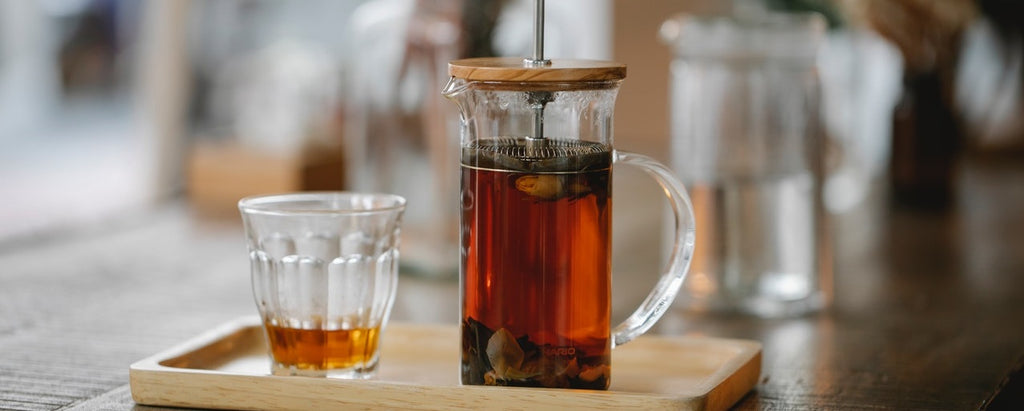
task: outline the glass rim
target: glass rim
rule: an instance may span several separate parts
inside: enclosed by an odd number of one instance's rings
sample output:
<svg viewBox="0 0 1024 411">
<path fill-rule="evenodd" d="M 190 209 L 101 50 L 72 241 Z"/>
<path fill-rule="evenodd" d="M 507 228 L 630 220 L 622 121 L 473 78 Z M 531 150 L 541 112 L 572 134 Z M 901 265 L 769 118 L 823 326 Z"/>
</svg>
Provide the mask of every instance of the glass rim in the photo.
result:
<svg viewBox="0 0 1024 411">
<path fill-rule="evenodd" d="M 298 192 L 255 195 L 242 198 L 238 202 L 239 211 L 244 215 L 267 215 L 288 216 L 305 215 L 328 216 L 340 216 L 374 214 L 380 214 L 404 210 L 406 206 L 406 198 L 395 194 L 385 193 L 338 191 L 304 191 Z M 354 201 L 358 198 L 369 200 L 370 204 L 360 204 Z"/>
</svg>

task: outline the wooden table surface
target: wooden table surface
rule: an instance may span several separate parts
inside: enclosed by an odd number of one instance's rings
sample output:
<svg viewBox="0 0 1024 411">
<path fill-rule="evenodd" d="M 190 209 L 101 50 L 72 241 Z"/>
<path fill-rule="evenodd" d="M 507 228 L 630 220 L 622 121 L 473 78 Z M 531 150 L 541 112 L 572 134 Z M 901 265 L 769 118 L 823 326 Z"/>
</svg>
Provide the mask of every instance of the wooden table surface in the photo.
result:
<svg viewBox="0 0 1024 411">
<path fill-rule="evenodd" d="M 962 169 L 956 205 L 950 212 L 919 212 L 890 207 L 882 194 L 836 220 L 835 300 L 831 309 L 815 315 L 786 320 L 763 320 L 740 316 L 710 316 L 671 311 L 654 330 L 666 334 L 695 334 L 756 339 L 764 343 L 763 375 L 757 387 L 736 406 L 740 409 L 964 409 L 993 408 L 1020 409 L 1020 369 L 1024 361 L 1024 164 L 1004 161 L 971 161 Z M 109 222 L 0 243 L 0 409 L 149 409 L 132 403 L 128 381 L 128 365 L 236 317 L 254 314 L 240 226 L 195 218 L 180 203 L 157 210 L 125 214 Z M 408 321 L 457 321 L 457 283 L 402 277 L 395 318 Z M 425 316 L 422 307 L 449 301 Z"/>
</svg>

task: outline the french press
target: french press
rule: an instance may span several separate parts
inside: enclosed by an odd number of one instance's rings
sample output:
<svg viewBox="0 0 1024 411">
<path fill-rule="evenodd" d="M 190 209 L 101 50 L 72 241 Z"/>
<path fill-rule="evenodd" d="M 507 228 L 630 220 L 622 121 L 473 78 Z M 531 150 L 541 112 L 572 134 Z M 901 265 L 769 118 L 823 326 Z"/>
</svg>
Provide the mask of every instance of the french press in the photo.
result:
<svg viewBox="0 0 1024 411">
<path fill-rule="evenodd" d="M 581 60 L 547 60 L 543 58 L 543 1 L 538 1 L 535 50 L 533 58 L 480 58 L 451 61 L 449 67 L 450 79 L 442 94 L 459 105 L 461 125 L 461 214 L 460 231 L 461 333 L 462 341 L 461 378 L 462 384 L 605 389 L 610 386 L 611 348 L 626 343 L 649 329 L 670 305 L 686 274 L 693 251 L 695 227 L 691 204 L 683 186 L 666 167 L 645 156 L 613 149 L 613 104 L 627 67 L 616 62 Z M 675 242 L 669 264 L 653 291 L 625 322 L 612 329 L 610 322 L 611 264 L 612 168 L 619 164 L 636 165 L 648 173 L 664 188 L 675 214 Z"/>
</svg>

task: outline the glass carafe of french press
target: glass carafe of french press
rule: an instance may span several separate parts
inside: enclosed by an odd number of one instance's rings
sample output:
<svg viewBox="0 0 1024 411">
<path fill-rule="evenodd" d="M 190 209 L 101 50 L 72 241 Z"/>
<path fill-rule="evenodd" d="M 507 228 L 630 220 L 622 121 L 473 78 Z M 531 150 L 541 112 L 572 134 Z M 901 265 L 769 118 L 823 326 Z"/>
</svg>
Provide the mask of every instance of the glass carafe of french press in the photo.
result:
<svg viewBox="0 0 1024 411">
<path fill-rule="evenodd" d="M 694 219 L 686 191 L 664 166 L 644 156 L 614 150 L 612 138 L 614 101 L 626 67 L 614 62 L 569 60 L 546 61 L 535 55 L 533 59 L 495 58 L 457 60 L 449 63 L 450 80 L 442 93 L 458 105 L 461 116 L 461 303 L 462 345 L 461 372 L 462 384 L 606 389 L 610 382 L 611 350 L 648 330 L 670 305 L 688 269 L 694 241 Z M 676 240 L 667 269 L 643 304 L 623 324 L 611 329 L 611 171 L 616 164 L 631 164 L 646 170 L 665 189 L 675 214 Z"/>
</svg>

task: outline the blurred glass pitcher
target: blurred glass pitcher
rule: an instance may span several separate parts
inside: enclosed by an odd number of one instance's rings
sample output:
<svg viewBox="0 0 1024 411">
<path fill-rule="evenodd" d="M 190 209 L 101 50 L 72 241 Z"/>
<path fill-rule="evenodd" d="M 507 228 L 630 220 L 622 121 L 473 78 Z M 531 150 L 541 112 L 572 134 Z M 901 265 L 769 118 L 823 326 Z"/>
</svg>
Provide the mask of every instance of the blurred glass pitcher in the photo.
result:
<svg viewBox="0 0 1024 411">
<path fill-rule="evenodd" d="M 678 302 L 694 310 L 735 310 L 767 317 L 795 315 L 819 309 L 826 305 L 831 267 L 827 217 L 822 201 L 824 136 L 819 128 L 819 87 L 815 61 L 825 22 L 818 14 L 774 13 L 764 12 L 730 17 L 679 16 L 662 25 L 662 36 L 676 55 L 671 65 L 671 159 L 676 175 L 690 187 L 700 230 L 692 273 Z"/>
<path fill-rule="evenodd" d="M 349 60 L 346 116 L 347 188 L 354 191 L 395 193 L 404 197 L 410 202 L 404 218 L 402 246 L 402 271 L 427 277 L 455 279 L 457 273 L 457 166 L 453 157 L 458 144 L 449 131 L 457 129 L 455 110 L 435 92 L 448 80 L 445 71 L 447 62 L 459 56 L 461 43 L 460 12 L 463 2 L 458 0 L 430 1 L 377 0 L 363 3 L 355 12 L 351 20 L 353 54 L 360 57 Z"/>
</svg>

